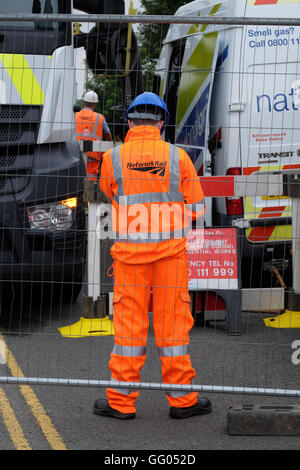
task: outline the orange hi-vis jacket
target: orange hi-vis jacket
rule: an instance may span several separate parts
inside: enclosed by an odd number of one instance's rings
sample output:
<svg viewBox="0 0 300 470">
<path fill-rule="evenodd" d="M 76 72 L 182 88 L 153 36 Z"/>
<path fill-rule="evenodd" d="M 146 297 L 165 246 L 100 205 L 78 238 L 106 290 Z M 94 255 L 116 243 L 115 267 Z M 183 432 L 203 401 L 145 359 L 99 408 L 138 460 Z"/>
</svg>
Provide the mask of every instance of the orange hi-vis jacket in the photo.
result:
<svg viewBox="0 0 300 470">
<path fill-rule="evenodd" d="M 103 123 L 105 119 L 103 115 L 95 112 L 89 108 L 83 108 L 80 112 L 76 113 L 76 132 L 77 140 L 83 140 L 102 141 Z M 103 153 L 99 152 L 87 152 L 87 175 L 97 175 L 98 177 L 99 165 Z"/>
<path fill-rule="evenodd" d="M 204 197 L 201 185 L 192 161 L 184 150 L 162 140 L 160 130 L 154 126 L 135 126 L 128 131 L 123 145 L 114 148 L 103 155 L 100 180 L 100 188 L 112 202 L 113 209 L 112 222 L 115 235 L 115 242 L 111 250 L 112 257 L 120 262 L 132 264 L 141 263 L 148 263 L 165 257 L 178 255 L 185 251 L 187 230 L 191 227 L 191 221 L 202 216 L 205 210 Z"/>
</svg>

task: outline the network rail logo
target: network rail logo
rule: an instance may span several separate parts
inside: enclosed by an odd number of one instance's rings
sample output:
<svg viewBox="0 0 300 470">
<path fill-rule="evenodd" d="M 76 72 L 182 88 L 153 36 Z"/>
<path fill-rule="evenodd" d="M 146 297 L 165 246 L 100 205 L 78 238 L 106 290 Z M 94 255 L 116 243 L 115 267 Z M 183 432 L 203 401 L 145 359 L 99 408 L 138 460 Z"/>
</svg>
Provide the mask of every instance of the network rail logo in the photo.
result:
<svg viewBox="0 0 300 470">
<path fill-rule="evenodd" d="M 165 170 L 167 165 L 167 161 L 159 162 L 161 161 L 150 161 L 152 162 L 138 163 L 131 163 L 131 162 L 127 164 L 127 168 L 130 170 L 136 171 L 145 172 L 153 174 L 156 174 L 162 177 L 165 175 Z"/>
<path fill-rule="evenodd" d="M 0 365 L 6 364 L 6 345 L 4 341 L 0 340 Z"/>
</svg>

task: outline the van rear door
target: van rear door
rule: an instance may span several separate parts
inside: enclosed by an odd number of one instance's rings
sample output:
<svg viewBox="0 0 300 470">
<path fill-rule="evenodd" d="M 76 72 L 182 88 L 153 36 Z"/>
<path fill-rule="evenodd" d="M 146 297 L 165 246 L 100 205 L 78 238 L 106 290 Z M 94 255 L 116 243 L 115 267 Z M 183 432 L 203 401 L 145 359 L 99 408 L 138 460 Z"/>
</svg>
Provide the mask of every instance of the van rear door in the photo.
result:
<svg viewBox="0 0 300 470">
<path fill-rule="evenodd" d="M 245 110 L 241 116 L 241 143 L 243 174 L 249 174 L 265 171 L 286 171 L 296 168 L 300 168 L 300 130 L 299 126 L 300 108 L 300 50 L 299 46 L 300 28 L 267 26 L 248 26 L 244 31 L 244 50 L 241 69 L 244 75 L 243 86 L 243 99 L 246 104 Z M 244 216 L 248 219 L 269 219 L 266 225 L 258 227 L 247 229 L 246 234 L 249 241 L 253 243 L 270 242 L 279 242 L 291 239 L 292 234 L 290 222 L 291 214 L 291 201 L 286 198 L 258 197 L 245 197 Z M 277 17 L 278 12 L 269 8 L 267 17 Z M 266 16 L 267 12 L 266 7 L 262 11 Z M 252 8 L 258 15 L 260 11 Z M 295 13 L 290 12 L 292 17 Z"/>
</svg>

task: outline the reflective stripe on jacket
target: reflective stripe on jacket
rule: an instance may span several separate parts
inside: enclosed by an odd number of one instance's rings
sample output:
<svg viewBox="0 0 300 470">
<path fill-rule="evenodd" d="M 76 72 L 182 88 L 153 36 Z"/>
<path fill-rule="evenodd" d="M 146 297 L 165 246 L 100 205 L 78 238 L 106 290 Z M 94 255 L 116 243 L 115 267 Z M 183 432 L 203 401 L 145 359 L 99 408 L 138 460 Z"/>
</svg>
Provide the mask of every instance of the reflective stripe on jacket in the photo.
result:
<svg viewBox="0 0 300 470">
<path fill-rule="evenodd" d="M 116 240 L 112 250 L 112 256 L 125 263 L 146 263 L 167 256 L 172 256 L 178 254 L 185 249 L 187 231 L 191 225 L 191 221 L 203 215 L 204 211 L 204 197 L 201 185 L 192 162 L 184 150 L 163 141 L 159 129 L 153 126 L 136 126 L 128 131 L 124 145 L 114 148 L 104 154 L 101 170 L 100 187 L 112 201 L 113 209 L 113 228 Z"/>
</svg>

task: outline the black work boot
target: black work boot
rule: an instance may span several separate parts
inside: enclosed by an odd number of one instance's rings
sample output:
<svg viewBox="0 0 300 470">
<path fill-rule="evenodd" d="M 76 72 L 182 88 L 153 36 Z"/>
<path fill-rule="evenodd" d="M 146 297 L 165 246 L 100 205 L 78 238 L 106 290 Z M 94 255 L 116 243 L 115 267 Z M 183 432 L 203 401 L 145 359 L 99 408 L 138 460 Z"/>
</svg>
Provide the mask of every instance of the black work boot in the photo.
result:
<svg viewBox="0 0 300 470">
<path fill-rule="evenodd" d="M 97 399 L 94 404 L 93 413 L 101 416 L 117 418 L 118 419 L 131 419 L 135 418 L 135 413 L 123 413 L 115 409 L 111 408 L 108 402 L 108 400 L 104 399 Z"/>
<path fill-rule="evenodd" d="M 171 418 L 177 419 L 181 419 L 186 418 L 197 415 L 203 415 L 211 412 L 212 406 L 210 400 L 206 398 L 199 398 L 197 403 L 195 405 L 188 407 L 172 407 L 170 408 L 170 412 L 169 414 Z"/>
</svg>

